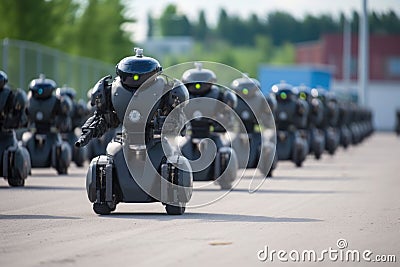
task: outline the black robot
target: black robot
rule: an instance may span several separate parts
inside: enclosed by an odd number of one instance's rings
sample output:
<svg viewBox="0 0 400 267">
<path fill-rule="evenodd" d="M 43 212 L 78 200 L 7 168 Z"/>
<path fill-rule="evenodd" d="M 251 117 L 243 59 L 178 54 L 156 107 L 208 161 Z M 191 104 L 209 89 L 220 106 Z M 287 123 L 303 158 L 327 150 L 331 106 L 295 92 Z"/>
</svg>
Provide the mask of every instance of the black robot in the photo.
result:
<svg viewBox="0 0 400 267">
<path fill-rule="evenodd" d="M 281 82 L 272 86 L 272 91 L 276 96 L 278 105 L 275 119 L 277 131 L 277 148 L 278 160 L 291 160 L 297 167 L 301 167 L 309 151 L 307 139 L 298 128 L 303 128 L 307 120 L 308 112 L 308 107 L 304 101 L 300 101 L 298 97 L 298 92 L 293 87 L 293 86 L 285 82 Z"/>
<path fill-rule="evenodd" d="M 21 127 L 27 122 L 26 109 L 28 101 L 25 92 L 20 89 L 12 90 L 7 86 L 8 78 L 5 72 L 0 71 L 0 157 L 0 176 L 6 178 L 10 186 L 24 186 L 25 180 L 30 172 L 31 170 L 30 156 L 28 151 L 18 143 L 14 129 L 17 129 Z"/>
<path fill-rule="evenodd" d="M 95 108 L 94 115 L 88 119 L 82 127 L 82 134 L 76 145 L 80 147 L 86 145 L 91 138 L 100 137 L 110 129 L 122 126 L 122 132 L 118 131 L 114 139 L 107 147 L 107 154 L 92 158 L 87 175 L 86 186 L 89 200 L 93 203 L 93 209 L 95 213 L 105 215 L 114 211 L 118 202 L 133 203 L 162 202 L 165 206 L 167 214 L 179 215 L 184 213 L 186 204 L 190 199 L 192 192 L 192 177 L 188 161 L 182 156 L 174 154 L 173 150 L 162 136 L 164 129 L 171 130 L 180 129 L 180 121 L 184 121 L 184 115 L 181 104 L 188 100 L 188 91 L 184 85 L 161 74 L 162 69 L 158 61 L 153 58 L 144 56 L 143 50 L 136 48 L 136 55 L 124 58 L 117 64 L 116 71 L 117 75 L 113 81 L 110 76 L 102 77 L 94 87 L 91 98 L 91 103 Z M 174 110 L 178 110 L 176 121 L 165 126 L 165 121 Z M 184 134 L 183 130 L 179 133 Z"/>
<path fill-rule="evenodd" d="M 85 148 L 81 149 L 77 148 L 74 144 L 78 139 L 76 132 L 85 121 L 89 115 L 89 111 L 87 107 L 85 102 L 81 99 L 76 102 L 76 90 L 65 85 L 55 91 L 58 98 L 66 97 L 70 98 L 72 103 L 71 118 L 71 127 L 68 129 L 63 129 L 61 132 L 62 139 L 67 142 L 71 146 L 72 150 L 72 160 L 78 167 L 82 167 L 84 163 L 87 158 L 87 151 Z"/>
<path fill-rule="evenodd" d="M 238 100 L 235 110 L 242 121 L 246 130 L 240 133 L 234 140 L 232 144 L 234 151 L 245 151 L 248 147 L 249 153 L 248 158 L 246 153 L 237 153 L 239 168 L 259 168 L 264 175 L 268 177 L 272 177 L 272 170 L 276 167 L 277 157 L 275 157 L 275 136 L 272 125 L 274 124 L 272 112 L 276 109 L 276 99 L 269 94 L 266 100 L 260 90 L 260 84 L 256 79 L 252 79 L 245 77 L 233 80 L 230 88 L 236 92 Z M 270 133 L 264 132 L 261 126 L 265 128 L 269 128 Z"/>
<path fill-rule="evenodd" d="M 216 81 L 216 76 L 214 72 L 208 69 L 204 69 L 201 63 L 196 63 L 194 68 L 185 71 L 182 76 L 182 81 L 188 89 L 190 96 L 190 103 L 184 108 L 188 118 L 193 118 L 190 123 L 191 134 L 182 147 L 182 154 L 191 161 L 192 165 L 194 181 L 214 181 L 220 185 L 221 189 L 231 189 L 237 174 L 238 166 L 236 153 L 231 147 L 229 143 L 224 140 L 223 135 L 226 131 L 225 127 L 229 125 L 232 114 L 225 108 L 227 106 L 233 109 L 237 103 L 237 98 L 235 94 L 228 89 L 215 85 Z M 215 146 L 215 151 L 211 149 L 212 145 L 210 139 Z"/>
<path fill-rule="evenodd" d="M 359 108 L 357 104 L 353 102 L 350 102 L 349 107 L 349 119 L 350 123 L 349 127 L 351 134 L 351 143 L 352 145 L 356 145 L 360 143 L 362 139 L 362 130 L 359 121 Z"/>
<path fill-rule="evenodd" d="M 350 107 L 349 102 L 345 100 L 341 100 L 338 104 L 339 108 L 338 129 L 339 129 L 340 139 L 340 144 L 345 150 L 352 142 L 352 135 L 349 126 L 351 121 L 350 120 Z"/>
<path fill-rule="evenodd" d="M 35 155 L 31 160 L 32 168 L 37 168 L 52 167 L 56 169 L 59 174 L 66 174 L 71 161 L 72 154 L 70 145 L 62 139 L 60 132 L 67 131 L 71 126 L 71 121 L 70 114 L 72 107 L 72 103 L 70 99 L 66 97 L 57 97 L 54 93 L 57 86 L 53 80 L 45 78 L 43 74 L 40 77 L 31 81 L 28 87 L 30 91 L 28 95 L 29 105 L 28 109 L 29 131 L 24 133 L 22 137 L 23 143 L 31 155 Z"/>
<path fill-rule="evenodd" d="M 320 159 L 325 149 L 325 136 L 322 130 L 316 127 L 321 124 L 323 119 L 323 105 L 320 99 L 317 98 L 318 93 L 316 89 L 311 89 L 304 85 L 302 85 L 298 87 L 297 86 L 299 98 L 307 102 L 309 107 L 308 117 L 306 125 L 303 124 L 301 130 L 306 133 L 308 137 L 309 153 L 313 154 L 317 160 Z"/>
<path fill-rule="evenodd" d="M 320 128 L 324 131 L 325 135 L 325 149 L 330 155 L 334 155 L 334 154 L 340 143 L 340 134 L 338 128 L 339 112 L 339 108 L 336 97 L 333 92 L 328 92 L 324 89 L 318 87 L 318 97 L 324 105 L 324 116 Z"/>
</svg>

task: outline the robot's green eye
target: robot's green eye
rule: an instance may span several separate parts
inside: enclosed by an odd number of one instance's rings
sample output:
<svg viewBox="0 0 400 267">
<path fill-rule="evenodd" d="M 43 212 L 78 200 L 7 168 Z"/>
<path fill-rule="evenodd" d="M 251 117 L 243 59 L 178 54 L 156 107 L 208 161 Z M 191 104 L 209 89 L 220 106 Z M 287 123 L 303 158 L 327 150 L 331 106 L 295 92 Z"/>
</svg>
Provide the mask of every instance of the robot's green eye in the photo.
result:
<svg viewBox="0 0 400 267">
<path fill-rule="evenodd" d="M 43 89 L 41 88 L 38 89 L 38 93 L 39 95 L 43 94 Z"/>
<path fill-rule="evenodd" d="M 201 88 L 201 84 L 197 83 L 195 86 L 196 89 L 200 89 Z"/>
<path fill-rule="evenodd" d="M 285 92 L 281 92 L 280 94 L 280 98 L 284 100 L 287 99 L 287 94 Z"/>
<path fill-rule="evenodd" d="M 135 81 L 139 80 L 139 75 L 138 74 L 134 74 L 133 78 Z"/>
<path fill-rule="evenodd" d="M 300 93 L 300 98 L 304 100 L 306 99 L 306 94 L 303 92 Z"/>
<path fill-rule="evenodd" d="M 243 94 L 246 95 L 250 92 L 249 91 L 247 88 L 243 88 L 242 91 Z"/>
</svg>

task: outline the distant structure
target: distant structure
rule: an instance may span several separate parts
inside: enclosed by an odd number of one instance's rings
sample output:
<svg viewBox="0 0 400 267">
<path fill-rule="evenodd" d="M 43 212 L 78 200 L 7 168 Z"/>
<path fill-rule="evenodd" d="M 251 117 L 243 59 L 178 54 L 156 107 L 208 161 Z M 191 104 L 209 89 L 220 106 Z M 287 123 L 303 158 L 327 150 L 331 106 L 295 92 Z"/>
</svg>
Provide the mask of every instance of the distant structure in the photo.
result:
<svg viewBox="0 0 400 267">
<path fill-rule="evenodd" d="M 263 64 L 259 66 L 258 78 L 261 84 L 262 90 L 264 94 L 271 92 L 271 86 L 283 80 L 286 82 L 295 86 L 303 84 L 309 87 L 322 87 L 328 90 L 330 90 L 332 82 L 332 67 L 327 65 L 308 64 L 296 65 L 271 65 Z"/>
<path fill-rule="evenodd" d="M 395 123 L 395 109 L 400 106 L 400 35 L 369 35 L 369 64 L 368 87 L 365 93 L 365 105 L 371 107 L 374 113 L 374 126 L 379 130 L 392 130 Z M 358 35 L 351 35 L 350 64 L 350 82 L 347 86 L 343 79 L 343 36 L 340 34 L 326 34 L 319 41 L 301 43 L 296 46 L 296 64 L 322 64 L 332 66 L 332 73 L 333 77 L 332 88 L 333 90 L 351 94 L 357 94 L 358 64 Z"/>
<path fill-rule="evenodd" d="M 176 55 L 188 53 L 191 51 L 194 45 L 194 41 L 192 37 L 186 36 L 168 36 L 166 37 L 151 37 L 141 43 L 141 46 L 145 48 L 146 53 L 158 58 L 162 61 L 163 57 L 167 55 Z"/>
</svg>

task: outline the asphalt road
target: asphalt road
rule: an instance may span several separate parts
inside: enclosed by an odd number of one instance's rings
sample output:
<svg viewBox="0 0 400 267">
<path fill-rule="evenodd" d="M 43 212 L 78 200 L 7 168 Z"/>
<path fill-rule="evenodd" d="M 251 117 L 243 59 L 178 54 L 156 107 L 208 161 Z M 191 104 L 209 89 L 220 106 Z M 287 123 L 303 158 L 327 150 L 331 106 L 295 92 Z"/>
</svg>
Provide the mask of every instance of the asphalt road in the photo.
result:
<svg viewBox="0 0 400 267">
<path fill-rule="evenodd" d="M 54 169 L 34 169 L 24 188 L 9 188 L 6 181 L 0 180 L 0 266 L 265 266 L 281 262 L 275 253 L 272 263 L 270 257 L 264 262 L 258 259 L 266 256 L 263 252 L 267 246 L 269 255 L 272 250 L 287 252 L 286 256 L 281 252 L 282 260 L 287 259 L 290 263 L 289 252 L 295 260 L 297 251 L 314 250 L 318 256 L 325 255 L 323 261 L 311 265 L 315 266 L 355 265 L 332 257 L 332 261 L 322 250 L 335 249 L 344 252 L 348 250 L 371 251 L 367 258 L 374 260 L 376 255 L 395 255 L 398 263 L 385 263 L 390 266 L 398 266 L 400 259 L 400 141 L 394 134 L 380 133 L 372 136 L 360 145 L 347 150 L 339 149 L 335 156 L 324 155 L 321 161 L 317 161 L 310 157 L 304 164 L 304 168 L 296 168 L 290 162 L 280 162 L 273 178 L 266 181 L 255 194 L 248 194 L 249 175 L 245 176 L 235 190 L 219 201 L 199 208 L 189 208 L 183 216 L 167 216 L 161 203 L 145 204 L 120 204 L 114 214 L 109 216 L 99 216 L 94 214 L 85 192 L 85 168 L 71 167 L 69 176 L 58 176 Z M 196 199 L 208 198 L 219 189 L 215 185 L 215 189 L 199 189 L 194 192 Z M 337 239 L 345 239 L 345 244 L 347 248 L 338 249 Z M 358 266 L 366 266 L 362 258 Z M 366 265 L 384 265 L 376 262 Z M 310 264 L 307 260 L 302 264 Z"/>
</svg>

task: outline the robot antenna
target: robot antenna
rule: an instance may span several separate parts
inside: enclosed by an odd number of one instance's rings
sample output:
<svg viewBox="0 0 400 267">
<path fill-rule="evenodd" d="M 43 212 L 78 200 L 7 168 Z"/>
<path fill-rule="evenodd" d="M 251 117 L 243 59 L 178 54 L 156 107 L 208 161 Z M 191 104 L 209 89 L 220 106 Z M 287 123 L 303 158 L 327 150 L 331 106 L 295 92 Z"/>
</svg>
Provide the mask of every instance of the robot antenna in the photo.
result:
<svg viewBox="0 0 400 267">
<path fill-rule="evenodd" d="M 194 64 L 196 69 L 200 71 L 202 70 L 202 63 L 200 62 L 195 62 Z"/>
<path fill-rule="evenodd" d="M 134 51 L 137 57 L 143 57 L 143 49 L 141 48 L 136 47 L 135 46 Z"/>
</svg>

